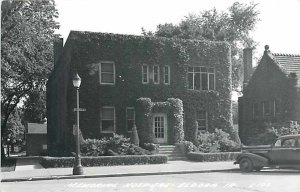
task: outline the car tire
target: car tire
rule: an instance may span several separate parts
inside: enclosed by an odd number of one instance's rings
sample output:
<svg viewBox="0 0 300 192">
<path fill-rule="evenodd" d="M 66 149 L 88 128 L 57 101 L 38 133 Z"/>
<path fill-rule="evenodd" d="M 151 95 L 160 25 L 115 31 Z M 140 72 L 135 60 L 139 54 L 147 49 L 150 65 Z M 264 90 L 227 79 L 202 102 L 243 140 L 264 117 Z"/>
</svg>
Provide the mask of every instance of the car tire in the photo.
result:
<svg viewBox="0 0 300 192">
<path fill-rule="evenodd" d="M 239 163 L 239 166 L 242 172 L 252 172 L 254 168 L 253 165 L 252 160 L 249 158 L 242 158 Z"/>
<path fill-rule="evenodd" d="M 263 167 L 261 166 L 257 166 L 259 167 L 254 167 L 255 172 L 256 171 L 260 171 Z"/>
</svg>

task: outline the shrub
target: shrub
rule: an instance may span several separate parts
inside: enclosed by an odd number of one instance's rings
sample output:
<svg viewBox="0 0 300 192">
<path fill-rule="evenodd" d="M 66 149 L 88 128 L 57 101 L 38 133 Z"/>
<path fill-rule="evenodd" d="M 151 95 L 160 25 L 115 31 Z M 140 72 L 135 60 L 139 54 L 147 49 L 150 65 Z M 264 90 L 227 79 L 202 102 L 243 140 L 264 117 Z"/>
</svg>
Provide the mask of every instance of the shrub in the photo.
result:
<svg viewBox="0 0 300 192">
<path fill-rule="evenodd" d="M 159 164 L 166 163 L 167 161 L 167 156 L 161 155 L 149 155 L 133 156 L 129 155 L 127 156 L 113 156 L 91 157 L 82 157 L 81 160 L 82 166 L 86 167 L 99 166 L 106 166 L 121 165 L 125 165 L 146 164 Z M 64 167 L 73 167 L 74 163 L 74 157 L 42 157 L 41 163 L 45 168 Z"/>
<path fill-rule="evenodd" d="M 239 149 L 239 144 L 231 139 L 230 134 L 229 134 L 225 132 L 220 129 L 215 129 L 215 132 L 212 133 L 208 132 L 200 133 L 198 136 L 198 140 L 199 144 L 198 146 L 198 150 L 203 152 L 206 153 L 217 152 L 221 152 L 238 151 Z"/>
<path fill-rule="evenodd" d="M 277 137 L 284 135 L 295 134 L 299 134 L 300 132 L 300 125 L 296 122 L 298 121 L 286 121 L 284 122 L 263 123 L 262 123 L 250 130 L 253 130 L 246 140 L 245 139 L 245 144 L 249 145 L 270 144 L 274 143 Z"/>
<path fill-rule="evenodd" d="M 107 156 L 126 155 L 143 155 L 150 154 L 152 153 L 148 151 L 131 143 L 129 138 L 125 138 L 124 136 L 116 134 L 113 135 L 115 136 L 108 138 L 103 138 L 99 140 L 97 139 L 86 139 L 81 145 L 81 152 L 83 156 Z"/>
<path fill-rule="evenodd" d="M 107 140 L 104 138 L 99 140 L 95 139 L 88 139 L 84 140 L 81 144 L 81 154 L 85 156 L 101 156 L 105 154 L 106 152 L 106 146 Z"/>
<path fill-rule="evenodd" d="M 145 144 L 142 144 L 141 148 L 142 146 L 142 148 L 147 150 L 150 151 L 154 152 L 158 151 L 159 145 L 160 144 L 148 143 L 143 143 Z"/>
<path fill-rule="evenodd" d="M 269 124 L 267 125 L 268 129 L 270 126 L 271 128 L 275 132 L 276 136 L 288 135 L 293 134 L 299 134 L 300 132 L 300 126 L 297 121 L 285 121 L 287 122 L 277 123 Z"/>
<path fill-rule="evenodd" d="M 240 153 L 241 152 L 231 152 L 213 153 L 202 153 L 192 152 L 187 154 L 187 158 L 190 160 L 197 161 L 203 161 L 207 162 L 216 161 L 224 161 L 235 160 L 236 158 Z"/>
<path fill-rule="evenodd" d="M 184 145 L 184 149 L 185 153 L 187 153 L 197 151 L 197 148 L 192 142 L 188 141 L 181 141 L 183 142 L 179 142 Z"/>
<path fill-rule="evenodd" d="M 131 143 L 137 146 L 139 146 L 139 139 L 136 125 L 134 125 L 132 129 L 130 140 L 131 140 Z"/>
</svg>

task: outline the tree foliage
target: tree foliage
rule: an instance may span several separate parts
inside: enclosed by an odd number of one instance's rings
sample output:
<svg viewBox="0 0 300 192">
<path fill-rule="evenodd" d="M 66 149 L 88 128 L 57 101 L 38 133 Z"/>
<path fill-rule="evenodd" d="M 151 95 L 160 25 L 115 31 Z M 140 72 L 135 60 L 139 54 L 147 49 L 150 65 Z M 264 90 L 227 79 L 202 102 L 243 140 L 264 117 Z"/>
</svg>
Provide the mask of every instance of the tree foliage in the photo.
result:
<svg viewBox="0 0 300 192">
<path fill-rule="evenodd" d="M 28 94 L 28 99 L 24 102 L 23 109 L 23 118 L 25 122 L 32 122 L 39 123 L 43 122 L 44 124 L 44 120 L 46 116 L 46 91 L 44 90 L 40 91 L 34 90 Z"/>
<path fill-rule="evenodd" d="M 225 41 L 231 44 L 233 71 L 233 83 L 235 88 L 238 88 L 241 83 L 241 63 L 242 49 L 245 47 L 250 47 L 254 48 L 257 44 L 250 36 L 250 32 L 254 30 L 256 24 L 259 20 L 259 13 L 256 8 L 257 4 L 252 3 L 248 4 L 238 3 L 240 2 L 235 2 L 229 7 L 227 12 L 222 11 L 218 11 L 214 8 L 210 10 L 204 10 L 197 15 L 195 14 L 190 14 L 187 16 L 178 24 L 167 23 L 158 25 L 156 32 L 147 31 L 143 28 L 142 31 L 143 35 L 174 38 L 193 39 L 217 41 Z"/>
<path fill-rule="evenodd" d="M 54 20 L 59 16 L 55 6 L 54 0 L 6 0 L 2 2 L 1 11 L 1 74 L 1 122 L 2 134 L 7 131 L 6 126 L 10 115 L 21 101 L 26 100 L 32 91 L 43 91 L 44 89 L 47 78 L 53 65 L 53 54 L 52 43 L 55 36 L 54 31 L 59 27 L 57 22 Z"/>
<path fill-rule="evenodd" d="M 24 136 L 25 132 L 25 128 L 22 122 L 22 110 L 19 108 L 18 108 L 14 110 L 14 111 L 10 116 L 7 123 L 7 130 L 6 135 L 4 135 L 2 136 L 6 139 L 3 141 L 7 141 L 7 139 L 11 139 L 9 143 L 14 144 L 21 144 L 25 137 Z"/>
</svg>

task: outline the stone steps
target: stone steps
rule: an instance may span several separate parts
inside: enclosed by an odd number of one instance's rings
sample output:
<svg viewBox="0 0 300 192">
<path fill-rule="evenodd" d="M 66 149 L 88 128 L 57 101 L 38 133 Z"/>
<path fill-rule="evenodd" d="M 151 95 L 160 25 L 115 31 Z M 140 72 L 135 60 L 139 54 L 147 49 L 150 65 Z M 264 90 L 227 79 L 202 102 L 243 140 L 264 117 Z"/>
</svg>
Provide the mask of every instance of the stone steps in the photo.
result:
<svg viewBox="0 0 300 192">
<path fill-rule="evenodd" d="M 160 147 L 159 145 L 159 150 L 158 154 L 160 154 L 168 156 L 168 160 L 170 161 L 181 160 L 187 160 L 187 159 L 181 151 L 176 146 L 172 145 L 161 145 Z"/>
</svg>

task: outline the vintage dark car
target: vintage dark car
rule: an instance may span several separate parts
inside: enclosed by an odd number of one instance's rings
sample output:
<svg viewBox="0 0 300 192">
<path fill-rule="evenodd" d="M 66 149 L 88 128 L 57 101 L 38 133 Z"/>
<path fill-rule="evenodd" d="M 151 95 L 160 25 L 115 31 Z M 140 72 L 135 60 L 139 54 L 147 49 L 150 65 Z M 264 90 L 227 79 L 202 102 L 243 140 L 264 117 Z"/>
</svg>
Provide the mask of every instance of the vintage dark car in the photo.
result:
<svg viewBox="0 0 300 192">
<path fill-rule="evenodd" d="M 241 171 L 246 172 L 250 172 L 254 170 L 259 171 L 264 167 L 269 167 L 276 168 L 280 167 L 284 168 L 291 167 L 296 167 L 296 168 L 300 166 L 300 133 L 295 135 L 287 135 L 279 137 L 274 144 L 270 145 L 248 146 L 242 146 L 242 154 L 238 155 L 234 164 L 239 164 Z"/>
</svg>

